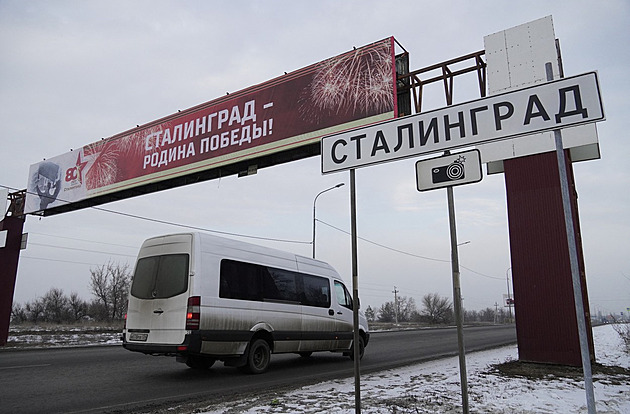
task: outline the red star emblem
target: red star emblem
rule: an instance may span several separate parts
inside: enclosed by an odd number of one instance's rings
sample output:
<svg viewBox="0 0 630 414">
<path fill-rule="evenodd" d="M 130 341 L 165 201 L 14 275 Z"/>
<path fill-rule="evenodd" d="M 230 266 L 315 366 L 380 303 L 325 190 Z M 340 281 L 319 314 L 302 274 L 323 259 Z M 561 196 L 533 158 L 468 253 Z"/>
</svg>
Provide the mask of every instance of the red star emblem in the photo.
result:
<svg viewBox="0 0 630 414">
<path fill-rule="evenodd" d="M 79 152 L 76 163 L 76 168 L 78 181 L 82 184 L 82 171 L 88 163 L 89 162 L 82 162 L 81 159 L 81 153 Z"/>
</svg>

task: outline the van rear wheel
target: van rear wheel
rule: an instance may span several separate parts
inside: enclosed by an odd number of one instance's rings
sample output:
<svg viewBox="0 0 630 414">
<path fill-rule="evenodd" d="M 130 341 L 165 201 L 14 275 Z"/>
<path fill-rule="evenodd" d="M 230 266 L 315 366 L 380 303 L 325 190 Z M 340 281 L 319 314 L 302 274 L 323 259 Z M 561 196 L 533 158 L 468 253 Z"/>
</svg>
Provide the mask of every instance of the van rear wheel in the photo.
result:
<svg viewBox="0 0 630 414">
<path fill-rule="evenodd" d="M 269 365 L 271 352 L 270 347 L 267 341 L 263 339 L 256 339 L 251 343 L 247 358 L 247 363 L 245 367 L 248 372 L 254 374 L 259 374 L 265 372 Z"/>
</svg>

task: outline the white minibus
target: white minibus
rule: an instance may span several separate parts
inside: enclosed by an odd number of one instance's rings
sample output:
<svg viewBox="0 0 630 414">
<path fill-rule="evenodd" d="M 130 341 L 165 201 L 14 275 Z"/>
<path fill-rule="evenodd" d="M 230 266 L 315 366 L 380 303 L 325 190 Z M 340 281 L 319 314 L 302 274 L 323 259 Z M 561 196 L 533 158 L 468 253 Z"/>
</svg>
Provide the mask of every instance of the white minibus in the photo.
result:
<svg viewBox="0 0 630 414">
<path fill-rule="evenodd" d="M 217 360 L 251 373 L 263 373 L 268 367 L 272 353 L 294 353 L 306 357 L 317 351 L 341 352 L 353 358 L 353 300 L 344 282 L 330 265 L 321 261 L 269 248 L 203 233 L 193 232 L 150 238 L 144 242 L 139 252 L 128 299 L 128 309 L 122 343 L 126 349 L 152 355 L 176 356 L 177 361 L 184 362 L 191 368 L 207 369 Z M 360 358 L 369 340 L 368 324 L 363 313 L 359 312 Z"/>
</svg>

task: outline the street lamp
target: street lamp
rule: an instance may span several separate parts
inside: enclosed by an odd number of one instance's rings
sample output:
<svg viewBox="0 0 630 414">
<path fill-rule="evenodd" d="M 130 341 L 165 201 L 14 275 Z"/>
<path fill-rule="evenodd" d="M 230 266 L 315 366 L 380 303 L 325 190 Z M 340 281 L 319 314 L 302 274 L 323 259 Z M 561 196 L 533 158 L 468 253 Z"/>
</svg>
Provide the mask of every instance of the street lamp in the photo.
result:
<svg viewBox="0 0 630 414">
<path fill-rule="evenodd" d="M 326 192 L 340 187 L 344 185 L 344 183 L 339 183 L 339 184 L 324 190 L 318 193 L 315 197 L 313 203 L 313 220 L 312 241 L 312 257 L 315 258 L 315 243 L 316 223 L 316 218 L 315 211 L 317 198 L 322 194 Z"/>
</svg>

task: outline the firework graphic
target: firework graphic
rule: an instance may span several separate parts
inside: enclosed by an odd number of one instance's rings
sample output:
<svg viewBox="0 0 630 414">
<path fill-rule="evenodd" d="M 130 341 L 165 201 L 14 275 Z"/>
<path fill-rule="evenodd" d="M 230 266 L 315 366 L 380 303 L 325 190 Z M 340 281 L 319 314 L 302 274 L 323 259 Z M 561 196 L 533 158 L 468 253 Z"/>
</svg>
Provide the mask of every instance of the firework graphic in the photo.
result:
<svg viewBox="0 0 630 414">
<path fill-rule="evenodd" d="M 387 44 L 382 46 L 365 50 L 357 50 L 352 53 L 322 62 L 315 74 L 311 83 L 302 92 L 300 99 L 300 114 L 303 120 L 313 123 L 318 123 L 326 116 L 348 114 L 353 116 L 387 112 L 393 110 L 393 96 L 392 61 L 391 52 Z"/>
<path fill-rule="evenodd" d="M 85 152 L 93 156 L 93 162 L 89 170 L 86 175 L 86 186 L 88 190 L 100 188 L 117 182 L 117 158 L 119 153 L 115 141 L 101 146 L 101 151 L 97 152 L 90 151 L 91 149 L 86 148 Z M 94 145 L 94 144 L 87 146 L 90 147 Z"/>
<path fill-rule="evenodd" d="M 163 133 L 165 128 L 170 128 L 170 122 L 152 127 L 147 129 L 143 129 L 139 131 L 125 136 L 119 139 L 117 144 L 119 149 L 124 155 L 134 157 L 145 155 L 145 137 L 157 133 Z"/>
<path fill-rule="evenodd" d="M 122 165 L 131 160 L 141 160 L 145 153 L 145 137 L 158 132 L 163 132 L 164 128 L 168 128 L 170 124 L 162 124 L 146 129 L 142 129 L 134 133 L 116 139 L 112 139 L 91 144 L 84 148 L 84 155 L 93 161 L 86 176 L 86 185 L 88 190 L 97 189 L 123 181 L 129 178 Z M 153 151 L 160 151 L 154 147 Z"/>
</svg>

